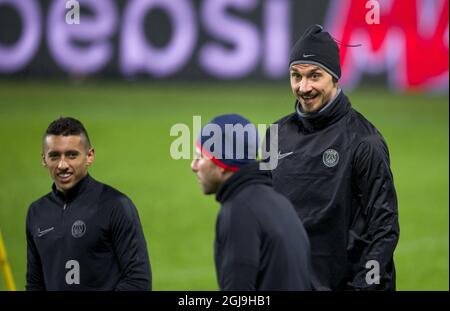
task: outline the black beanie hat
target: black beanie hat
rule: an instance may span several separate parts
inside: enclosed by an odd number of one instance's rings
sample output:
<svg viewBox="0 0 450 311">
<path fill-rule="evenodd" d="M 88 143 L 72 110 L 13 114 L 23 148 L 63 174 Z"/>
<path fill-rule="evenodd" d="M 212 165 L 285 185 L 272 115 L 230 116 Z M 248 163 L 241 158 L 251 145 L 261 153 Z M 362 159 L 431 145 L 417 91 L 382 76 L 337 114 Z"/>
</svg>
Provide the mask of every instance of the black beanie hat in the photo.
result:
<svg viewBox="0 0 450 311">
<path fill-rule="evenodd" d="M 212 160 L 218 166 L 234 172 L 239 170 L 243 166 L 255 162 L 257 157 L 258 145 L 258 132 L 256 126 L 242 116 L 237 114 L 225 114 L 216 117 L 203 127 L 199 136 L 196 142 L 196 146 L 201 154 Z"/>
<path fill-rule="evenodd" d="M 308 27 L 300 39 L 296 42 L 291 51 L 289 65 L 290 67 L 295 64 L 312 64 L 320 66 L 338 80 L 341 76 L 339 49 L 335 41 L 328 32 L 323 31 L 323 27 L 318 24 Z"/>
</svg>

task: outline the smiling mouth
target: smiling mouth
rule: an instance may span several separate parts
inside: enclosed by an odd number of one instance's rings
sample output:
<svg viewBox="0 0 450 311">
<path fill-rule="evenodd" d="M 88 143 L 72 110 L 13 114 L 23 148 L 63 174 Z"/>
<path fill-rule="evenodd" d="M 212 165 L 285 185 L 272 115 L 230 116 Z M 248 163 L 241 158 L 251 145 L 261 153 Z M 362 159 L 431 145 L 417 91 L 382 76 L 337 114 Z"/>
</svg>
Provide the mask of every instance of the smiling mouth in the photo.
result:
<svg viewBox="0 0 450 311">
<path fill-rule="evenodd" d="M 57 175 L 61 181 L 68 181 L 68 179 L 74 174 L 70 172 L 60 172 L 62 173 L 57 173 Z"/>
<path fill-rule="evenodd" d="M 317 94 L 313 95 L 305 96 L 299 96 L 305 101 L 309 101 L 317 97 Z"/>
</svg>

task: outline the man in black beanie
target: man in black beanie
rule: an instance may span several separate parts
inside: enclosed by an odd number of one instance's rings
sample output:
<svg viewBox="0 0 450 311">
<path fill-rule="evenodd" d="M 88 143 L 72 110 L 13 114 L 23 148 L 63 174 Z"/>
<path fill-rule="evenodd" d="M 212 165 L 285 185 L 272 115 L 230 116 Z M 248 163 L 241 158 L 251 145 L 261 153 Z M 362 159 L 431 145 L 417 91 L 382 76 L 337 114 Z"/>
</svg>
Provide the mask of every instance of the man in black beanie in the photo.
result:
<svg viewBox="0 0 450 311">
<path fill-rule="evenodd" d="M 318 24 L 308 28 L 292 49 L 289 64 L 291 89 L 295 97 L 295 112 L 276 122 L 278 126 L 278 165 L 272 171 L 274 189 L 287 196 L 293 204 L 308 233 L 311 245 L 313 274 L 312 285 L 315 290 L 395 290 L 395 272 L 393 255 L 399 236 L 397 202 L 387 145 L 379 131 L 359 113 L 352 108 L 349 100 L 337 84 L 341 76 L 339 49 L 334 39 Z M 270 137 L 266 135 L 267 143 Z"/>
<path fill-rule="evenodd" d="M 222 205 L 216 223 L 215 256 L 216 269 L 220 289 L 227 291 L 249 290 L 266 291 L 310 290 L 310 248 L 306 232 L 293 207 L 289 200 L 274 190 L 269 172 L 259 170 L 259 164 L 256 160 L 258 137 L 256 127 L 240 115 L 228 114 L 216 117 L 204 127 L 196 144 L 198 157 L 192 161 L 191 168 L 197 176 L 204 194 L 216 194 L 216 200 Z"/>
</svg>

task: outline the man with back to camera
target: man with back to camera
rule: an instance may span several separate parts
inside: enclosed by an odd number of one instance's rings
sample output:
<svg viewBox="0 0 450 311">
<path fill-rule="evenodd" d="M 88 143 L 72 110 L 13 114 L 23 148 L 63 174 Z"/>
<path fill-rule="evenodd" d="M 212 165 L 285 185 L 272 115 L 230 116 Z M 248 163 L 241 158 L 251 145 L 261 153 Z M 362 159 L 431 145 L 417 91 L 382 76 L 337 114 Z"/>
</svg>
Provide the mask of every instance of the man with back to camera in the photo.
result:
<svg viewBox="0 0 450 311">
<path fill-rule="evenodd" d="M 72 118 L 59 118 L 51 123 L 44 134 L 42 152 L 42 163 L 47 168 L 54 182 L 51 192 L 32 203 L 28 211 L 26 223 L 27 250 L 26 290 L 102 290 L 106 291 L 119 290 L 151 290 L 151 272 L 146 243 L 136 208 L 128 197 L 111 187 L 94 180 L 88 173 L 88 167 L 94 162 L 94 150 L 91 146 L 88 134 L 81 122 Z"/>
<path fill-rule="evenodd" d="M 310 254 L 308 238 L 301 222 L 298 218 L 292 205 L 288 199 L 273 190 L 269 171 L 259 171 L 259 164 L 256 160 L 258 137 L 256 127 L 243 117 L 235 114 L 217 116 L 203 128 L 197 143 L 197 158 L 192 161 L 191 168 L 197 176 L 204 194 L 216 194 L 216 200 L 222 204 L 216 223 L 215 256 L 216 270 L 220 289 L 225 291 L 242 290 L 310 290 Z M 227 130 L 226 127 L 244 128 L 248 136 L 243 132 Z M 243 147 L 239 153 L 238 145 Z M 214 143 L 207 142 L 214 138 Z"/>
<path fill-rule="evenodd" d="M 291 200 L 308 233 L 311 245 L 313 274 L 312 281 L 314 290 L 395 290 L 395 272 L 393 255 L 399 236 L 397 198 L 390 166 L 388 148 L 382 136 L 376 128 L 360 114 L 352 108 L 349 100 L 338 85 L 338 81 L 341 76 L 339 49 L 334 39 L 318 24 L 308 28 L 292 49 L 289 62 L 291 89 L 296 98 L 295 112 L 276 122 L 278 126 L 278 162 L 272 173 L 274 188 Z M 268 143 L 271 135 L 265 135 Z"/>
</svg>

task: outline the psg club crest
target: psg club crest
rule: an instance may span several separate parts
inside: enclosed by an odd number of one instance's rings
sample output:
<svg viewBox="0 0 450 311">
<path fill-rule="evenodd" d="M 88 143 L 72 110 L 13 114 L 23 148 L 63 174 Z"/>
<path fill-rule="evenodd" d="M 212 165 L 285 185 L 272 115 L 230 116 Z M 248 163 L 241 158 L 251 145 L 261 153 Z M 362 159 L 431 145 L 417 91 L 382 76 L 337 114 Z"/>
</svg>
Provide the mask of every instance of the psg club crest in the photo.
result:
<svg viewBox="0 0 450 311">
<path fill-rule="evenodd" d="M 82 220 L 78 220 L 74 222 L 72 226 L 72 236 L 75 238 L 79 238 L 83 236 L 85 234 L 86 230 L 86 225 Z"/>
<path fill-rule="evenodd" d="M 329 167 L 333 167 L 337 165 L 339 161 L 339 154 L 336 150 L 332 149 L 327 149 L 323 154 L 323 162 L 325 166 Z"/>
</svg>

